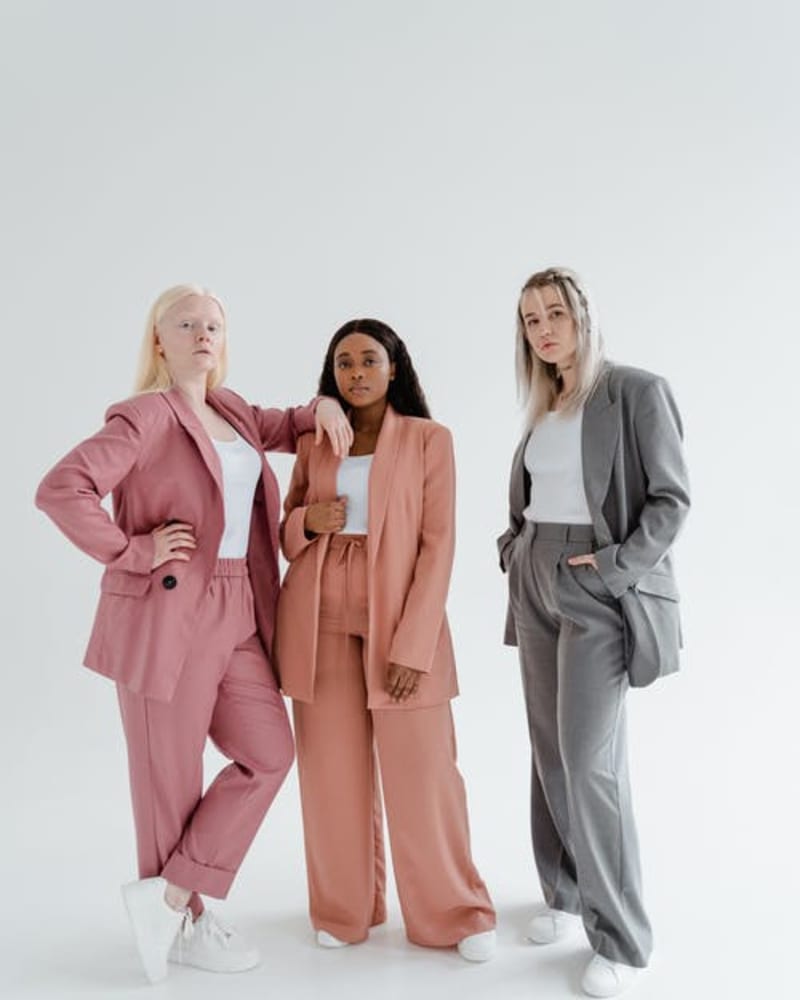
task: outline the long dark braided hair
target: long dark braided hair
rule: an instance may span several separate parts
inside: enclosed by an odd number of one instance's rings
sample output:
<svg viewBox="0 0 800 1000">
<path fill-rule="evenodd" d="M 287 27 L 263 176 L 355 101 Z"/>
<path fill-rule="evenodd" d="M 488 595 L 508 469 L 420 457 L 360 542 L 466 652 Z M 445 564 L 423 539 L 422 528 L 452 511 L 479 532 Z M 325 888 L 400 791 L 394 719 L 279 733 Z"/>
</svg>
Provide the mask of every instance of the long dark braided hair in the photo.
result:
<svg viewBox="0 0 800 1000">
<path fill-rule="evenodd" d="M 339 343 L 350 334 L 359 333 L 369 336 L 380 343 L 386 351 L 390 361 L 395 367 L 395 375 L 388 388 L 387 397 L 389 403 L 399 414 L 430 419 L 431 416 L 424 393 L 404 342 L 387 324 L 373 318 L 362 318 L 349 321 L 339 328 L 333 336 L 328 347 L 318 387 L 318 394 L 336 398 L 345 409 L 349 406 L 339 393 L 336 383 L 334 368 L 334 354 Z"/>
</svg>

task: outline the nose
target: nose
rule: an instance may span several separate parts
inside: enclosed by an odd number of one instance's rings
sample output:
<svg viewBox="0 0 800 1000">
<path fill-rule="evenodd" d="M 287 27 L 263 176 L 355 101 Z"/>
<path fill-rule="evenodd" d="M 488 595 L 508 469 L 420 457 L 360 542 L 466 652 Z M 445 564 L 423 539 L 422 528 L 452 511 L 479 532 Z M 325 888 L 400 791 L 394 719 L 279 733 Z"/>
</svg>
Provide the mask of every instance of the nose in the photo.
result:
<svg viewBox="0 0 800 1000">
<path fill-rule="evenodd" d="M 352 377 L 352 381 L 359 381 L 363 379 L 363 371 L 359 370 L 354 370 Z"/>
</svg>

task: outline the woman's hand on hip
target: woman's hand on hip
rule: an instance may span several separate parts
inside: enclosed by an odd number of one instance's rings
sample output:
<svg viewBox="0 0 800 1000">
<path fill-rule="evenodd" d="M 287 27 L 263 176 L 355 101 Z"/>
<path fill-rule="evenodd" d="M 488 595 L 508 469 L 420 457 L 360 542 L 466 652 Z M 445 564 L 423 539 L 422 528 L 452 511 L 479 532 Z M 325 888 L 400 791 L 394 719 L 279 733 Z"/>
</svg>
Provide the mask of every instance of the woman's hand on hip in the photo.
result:
<svg viewBox="0 0 800 1000">
<path fill-rule="evenodd" d="M 318 534 L 335 533 L 341 531 L 346 521 L 346 498 L 342 497 L 334 501 L 320 502 L 309 505 L 306 510 L 304 522 L 304 530 L 310 534 Z"/>
<path fill-rule="evenodd" d="M 396 664 L 390 663 L 387 675 L 386 689 L 394 701 L 404 702 L 414 695 L 417 691 L 422 672 L 414 669 Z"/>
<path fill-rule="evenodd" d="M 182 561 L 189 561 L 191 557 L 190 553 L 183 550 L 196 548 L 196 543 L 193 526 L 184 522 L 176 521 L 169 521 L 151 531 L 155 546 L 152 567 L 154 569 L 171 560 Z"/>
<path fill-rule="evenodd" d="M 594 553 L 588 553 L 588 554 L 569 557 L 566 562 L 572 566 L 587 565 L 593 567 L 597 572 L 598 566 Z"/>
<path fill-rule="evenodd" d="M 315 412 L 316 429 L 315 436 L 315 444 L 319 445 L 322 441 L 324 432 L 328 436 L 334 453 L 338 458 L 347 456 L 353 441 L 353 431 L 349 421 L 338 401 L 329 397 L 323 397 L 317 405 Z"/>
</svg>

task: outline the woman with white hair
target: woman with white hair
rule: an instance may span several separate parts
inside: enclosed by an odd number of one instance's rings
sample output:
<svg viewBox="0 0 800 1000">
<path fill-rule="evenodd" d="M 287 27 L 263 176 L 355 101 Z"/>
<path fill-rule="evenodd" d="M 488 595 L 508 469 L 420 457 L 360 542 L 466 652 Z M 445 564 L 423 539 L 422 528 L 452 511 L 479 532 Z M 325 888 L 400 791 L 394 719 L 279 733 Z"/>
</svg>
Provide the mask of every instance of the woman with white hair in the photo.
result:
<svg viewBox="0 0 800 1000">
<path fill-rule="evenodd" d="M 594 954 L 583 975 L 583 990 L 591 996 L 616 996 L 648 965 L 652 945 L 650 925 L 643 906 L 636 830 L 631 804 L 625 726 L 625 696 L 629 686 L 643 686 L 677 669 L 680 634 L 676 588 L 670 551 L 690 505 L 680 417 L 667 383 L 658 375 L 606 362 L 597 321 L 587 293 L 576 273 L 556 266 L 533 274 L 523 286 L 517 308 L 517 376 L 528 424 L 511 464 L 509 529 L 498 539 L 501 567 L 508 575 L 510 597 L 505 642 L 519 648 L 532 751 L 531 820 L 534 853 L 546 906 L 529 923 L 528 938 L 543 945 L 565 937 L 581 918 Z"/>
<path fill-rule="evenodd" d="M 217 972 L 246 970 L 259 962 L 258 952 L 203 907 L 201 893 L 224 899 L 252 840 L 292 762 L 294 741 L 269 659 L 279 582 L 277 565 L 279 502 L 277 482 L 264 456 L 264 451 L 295 451 L 298 436 L 316 428 L 317 442 L 326 431 L 336 454 L 346 454 L 353 435 L 338 402 L 322 398 L 308 406 L 284 410 L 254 407 L 223 385 L 227 367 L 226 317 L 219 299 L 202 287 L 184 284 L 165 291 L 153 305 L 147 321 L 135 396 L 109 407 L 104 427 L 71 451 L 43 478 L 35 501 L 76 545 L 105 565 L 98 608 L 84 664 L 116 682 L 127 746 L 140 878 L 122 889 L 145 974 L 154 983 L 167 977 L 167 959 Z M 202 752 L 208 736 L 230 761 L 203 794 Z M 100 503 L 107 493 L 113 493 L 113 519 Z"/>
</svg>

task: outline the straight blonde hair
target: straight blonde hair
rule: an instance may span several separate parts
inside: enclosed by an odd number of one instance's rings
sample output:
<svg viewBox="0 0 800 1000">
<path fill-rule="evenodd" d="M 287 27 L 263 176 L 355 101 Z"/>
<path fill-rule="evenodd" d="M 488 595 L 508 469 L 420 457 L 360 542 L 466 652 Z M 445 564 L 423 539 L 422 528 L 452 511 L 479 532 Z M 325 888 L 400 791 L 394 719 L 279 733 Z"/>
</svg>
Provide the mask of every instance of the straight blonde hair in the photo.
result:
<svg viewBox="0 0 800 1000">
<path fill-rule="evenodd" d="M 584 404 L 593 391 L 604 364 L 603 340 L 593 304 L 579 276 L 572 270 L 562 267 L 549 267 L 530 276 L 522 287 L 518 300 L 516 314 L 516 374 L 519 397 L 525 411 L 527 427 L 533 427 L 543 414 L 551 409 L 561 389 L 561 378 L 555 365 L 539 359 L 528 342 L 521 310 L 522 295 L 531 288 L 553 287 L 559 292 L 570 313 L 576 328 L 576 386 L 564 399 L 563 411 L 574 412 Z"/>
<path fill-rule="evenodd" d="M 207 376 L 207 389 L 213 389 L 222 384 L 227 374 L 228 363 L 227 340 L 227 321 L 224 307 L 216 295 L 208 289 L 196 284 L 181 284 L 172 287 L 161 293 L 152 305 L 147 317 L 144 337 L 142 342 L 134 387 L 134 392 L 152 392 L 168 390 L 172 385 L 173 381 L 163 356 L 158 349 L 157 328 L 165 313 L 182 299 L 192 295 L 210 298 L 218 305 L 223 318 L 223 341 L 218 366 Z"/>
</svg>

